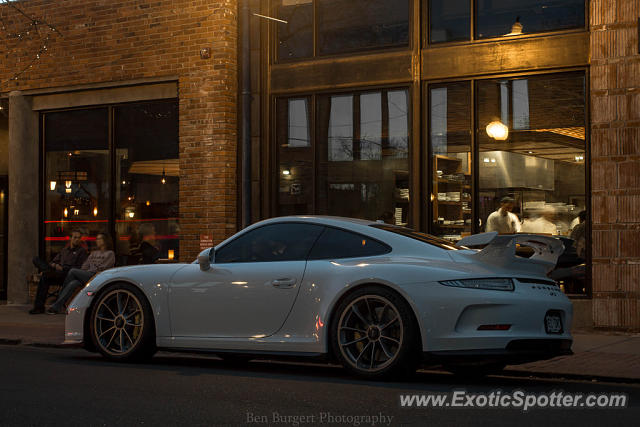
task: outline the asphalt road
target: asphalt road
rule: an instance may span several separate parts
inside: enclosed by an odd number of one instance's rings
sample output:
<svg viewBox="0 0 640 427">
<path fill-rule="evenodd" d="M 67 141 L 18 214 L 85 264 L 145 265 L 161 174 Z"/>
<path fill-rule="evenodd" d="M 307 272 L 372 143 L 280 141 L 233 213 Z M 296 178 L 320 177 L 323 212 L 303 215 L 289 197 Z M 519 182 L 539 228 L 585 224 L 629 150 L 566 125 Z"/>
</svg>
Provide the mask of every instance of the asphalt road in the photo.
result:
<svg viewBox="0 0 640 427">
<path fill-rule="evenodd" d="M 114 364 L 81 349 L 57 349 L 20 346 L 0 346 L 0 425 L 118 426 L 141 425 L 225 425 L 286 426 L 335 425 L 347 426 L 396 425 L 507 425 L 520 427 L 530 425 L 635 425 L 640 417 L 640 385 L 587 382 L 496 376 L 470 382 L 442 373 L 420 372 L 409 382 L 368 382 L 351 377 L 342 369 L 330 366 L 253 361 L 242 367 L 228 365 L 216 358 L 168 353 L 160 353 L 148 364 Z M 535 408 L 524 412 L 520 409 L 454 407 L 442 408 L 400 408 L 400 394 L 431 395 L 435 393 L 448 393 L 455 390 L 506 394 L 518 390 L 528 393 L 543 393 L 562 390 L 566 393 L 628 393 L 629 407 L 622 409 L 577 409 Z"/>
</svg>

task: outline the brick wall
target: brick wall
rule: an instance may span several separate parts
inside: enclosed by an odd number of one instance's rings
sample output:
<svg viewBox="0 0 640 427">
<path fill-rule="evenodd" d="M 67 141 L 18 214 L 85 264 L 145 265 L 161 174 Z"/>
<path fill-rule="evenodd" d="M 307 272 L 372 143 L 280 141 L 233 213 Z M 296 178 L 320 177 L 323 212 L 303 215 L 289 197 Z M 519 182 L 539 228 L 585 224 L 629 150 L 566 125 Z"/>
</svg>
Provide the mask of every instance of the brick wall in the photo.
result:
<svg viewBox="0 0 640 427">
<path fill-rule="evenodd" d="M 640 2 L 636 0 L 590 0 L 591 53 L 591 132 L 592 162 L 593 270 L 593 304 L 594 326 L 621 330 L 640 330 L 640 56 L 638 52 L 638 19 L 640 15 Z"/>
<path fill-rule="evenodd" d="M 46 50 L 36 58 L 43 44 L 34 27 L 26 34 L 28 20 L 7 6 L 0 6 L 0 17 L 6 28 L 0 32 L 0 95 L 15 90 L 37 89 L 175 76 L 178 80 L 180 108 L 180 172 L 181 260 L 192 260 L 199 251 L 199 234 L 211 234 L 217 243 L 236 230 L 237 102 L 237 53 L 237 0 L 32 0 L 18 4 L 28 15 L 43 18 L 57 29 L 59 34 L 40 24 L 39 30 L 43 36 L 49 34 Z M 211 59 L 200 59 L 200 48 L 211 47 Z M 17 80 L 10 80 L 16 70 L 27 69 Z M 21 40 L 8 36 L 19 31 L 23 34 Z"/>
</svg>

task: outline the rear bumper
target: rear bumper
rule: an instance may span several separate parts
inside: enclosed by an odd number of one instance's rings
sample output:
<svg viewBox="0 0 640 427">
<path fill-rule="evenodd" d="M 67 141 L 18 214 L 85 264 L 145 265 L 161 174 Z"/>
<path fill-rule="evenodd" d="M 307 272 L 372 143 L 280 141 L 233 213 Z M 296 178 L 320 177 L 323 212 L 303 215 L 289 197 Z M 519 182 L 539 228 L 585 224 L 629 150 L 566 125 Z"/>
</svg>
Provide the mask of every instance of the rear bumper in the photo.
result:
<svg viewBox="0 0 640 427">
<path fill-rule="evenodd" d="M 572 339 L 517 339 L 509 342 L 505 348 L 499 349 L 464 350 L 439 351 L 423 352 L 423 360 L 425 363 L 454 364 L 463 364 L 468 365 L 492 363 L 519 364 L 548 359 L 561 356 L 574 354 L 571 350 Z"/>
</svg>

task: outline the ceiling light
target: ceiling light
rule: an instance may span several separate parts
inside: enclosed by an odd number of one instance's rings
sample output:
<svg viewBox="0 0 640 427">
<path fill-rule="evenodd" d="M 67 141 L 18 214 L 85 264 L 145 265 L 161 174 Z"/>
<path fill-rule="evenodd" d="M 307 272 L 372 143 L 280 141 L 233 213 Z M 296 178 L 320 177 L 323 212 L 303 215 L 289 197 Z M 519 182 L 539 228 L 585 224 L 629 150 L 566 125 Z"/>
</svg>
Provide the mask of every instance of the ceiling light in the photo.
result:
<svg viewBox="0 0 640 427">
<path fill-rule="evenodd" d="M 508 137 L 508 127 L 499 121 L 493 121 L 487 125 L 486 130 L 488 136 L 496 140 L 506 140 Z"/>
</svg>

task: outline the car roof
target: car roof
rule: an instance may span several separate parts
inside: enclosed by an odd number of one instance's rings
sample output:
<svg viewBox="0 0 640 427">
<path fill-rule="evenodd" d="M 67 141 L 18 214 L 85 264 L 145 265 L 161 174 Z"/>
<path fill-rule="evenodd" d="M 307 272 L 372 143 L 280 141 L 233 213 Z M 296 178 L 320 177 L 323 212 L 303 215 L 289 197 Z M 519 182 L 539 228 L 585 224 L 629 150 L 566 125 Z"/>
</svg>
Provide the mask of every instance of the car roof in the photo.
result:
<svg viewBox="0 0 640 427">
<path fill-rule="evenodd" d="M 347 227 L 353 224 L 364 226 L 367 226 L 378 223 L 374 221 L 355 218 L 351 218 L 335 216 L 309 215 L 298 215 L 296 216 L 284 216 L 272 218 L 259 222 L 262 225 L 270 223 L 287 222 L 310 222 L 318 224 L 330 225 Z"/>
</svg>

